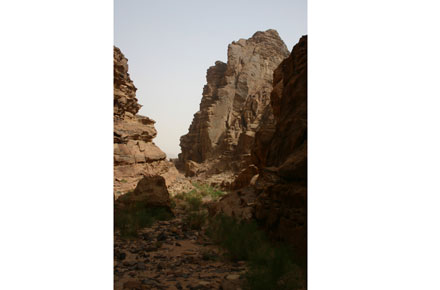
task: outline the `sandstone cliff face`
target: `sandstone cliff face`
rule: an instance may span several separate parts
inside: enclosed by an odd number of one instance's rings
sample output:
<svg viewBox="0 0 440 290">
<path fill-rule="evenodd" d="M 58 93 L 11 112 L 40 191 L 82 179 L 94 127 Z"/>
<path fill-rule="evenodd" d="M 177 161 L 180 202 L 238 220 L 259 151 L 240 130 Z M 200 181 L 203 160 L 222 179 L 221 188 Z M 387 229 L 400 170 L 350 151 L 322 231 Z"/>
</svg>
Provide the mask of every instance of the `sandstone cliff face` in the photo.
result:
<svg viewBox="0 0 440 290">
<path fill-rule="evenodd" d="M 128 71 L 128 61 L 118 47 L 114 47 L 114 161 L 115 195 L 116 197 L 134 188 L 143 175 L 147 175 L 158 174 L 167 177 L 174 174 L 175 170 L 174 165 L 170 162 L 166 160 L 166 154 L 151 141 L 156 137 L 157 132 L 154 126 L 155 121 L 147 117 L 136 115 L 141 107 L 136 98 L 136 88 L 130 78 Z"/>
<path fill-rule="evenodd" d="M 205 164 L 200 169 L 209 174 L 213 174 L 228 170 L 236 172 L 250 164 L 251 158 L 251 149 L 257 132 L 263 118 L 267 123 L 274 122 L 270 106 L 270 94 L 272 90 L 272 79 L 274 70 L 289 53 L 287 48 L 275 30 L 268 30 L 264 32 L 258 32 L 248 39 L 244 39 L 231 43 L 228 47 L 228 59 L 226 64 L 218 60 L 207 72 L 207 83 L 204 88 L 200 109 L 195 115 L 187 135 L 181 137 L 180 145 L 183 152 L 179 155 L 179 161 L 184 165 L 189 161 Z M 189 167 L 194 168 L 194 164 Z"/>
<path fill-rule="evenodd" d="M 122 53 L 118 47 L 114 47 L 114 115 L 123 118 L 126 111 L 134 115 L 138 112 L 141 107 L 138 103 L 136 96 L 136 91 L 137 89 L 130 78 L 128 71 L 128 61 Z"/>
<path fill-rule="evenodd" d="M 298 255 L 307 255 L 307 241 L 307 36 L 303 36 L 293 49 L 289 57 L 281 63 L 274 73 L 274 88 L 271 94 L 271 105 L 276 122 L 274 127 L 263 127 L 256 135 L 256 141 L 252 153 L 253 159 L 258 168 L 259 175 L 254 188 L 257 194 L 255 213 L 256 218 L 277 238 L 287 241 L 296 249 Z"/>
</svg>

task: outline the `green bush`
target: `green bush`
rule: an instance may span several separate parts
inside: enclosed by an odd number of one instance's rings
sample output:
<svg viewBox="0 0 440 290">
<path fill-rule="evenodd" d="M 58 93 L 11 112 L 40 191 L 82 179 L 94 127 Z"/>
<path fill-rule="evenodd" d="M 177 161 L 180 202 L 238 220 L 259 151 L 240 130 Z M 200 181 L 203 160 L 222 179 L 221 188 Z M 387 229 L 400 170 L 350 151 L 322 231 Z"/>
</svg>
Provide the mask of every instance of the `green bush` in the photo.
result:
<svg viewBox="0 0 440 290">
<path fill-rule="evenodd" d="M 255 222 L 238 222 L 231 217 L 222 215 L 214 217 L 210 222 L 207 232 L 207 235 L 215 242 L 227 250 L 231 260 L 236 261 L 245 260 L 249 260 L 252 254 L 256 252 L 259 247 L 267 242 L 264 233 L 259 230 Z"/>
<path fill-rule="evenodd" d="M 206 184 L 193 183 L 193 185 L 196 189 L 196 190 L 202 197 L 209 196 L 213 199 L 217 199 L 223 195 L 225 194 L 225 192 Z"/>
<path fill-rule="evenodd" d="M 267 289 L 274 289 L 291 290 L 300 288 L 303 282 L 301 270 L 294 261 L 293 257 L 287 247 L 283 246 L 276 246 L 271 243 L 264 232 L 260 230 L 255 222 L 237 221 L 229 216 L 216 216 L 210 220 L 206 233 L 214 242 L 226 250 L 228 258 L 234 261 L 248 261 L 249 266 L 249 270 L 246 276 L 246 288 L 254 290 Z"/>
<path fill-rule="evenodd" d="M 199 197 L 201 198 L 209 196 L 213 199 L 217 199 L 223 195 L 225 194 L 225 192 L 206 184 L 192 183 L 195 188 L 187 192 L 181 193 L 176 195 L 175 197 L 182 200 L 192 197 Z"/>
<path fill-rule="evenodd" d="M 184 209 L 185 209 L 187 213 L 183 221 L 190 229 L 195 230 L 200 230 L 206 222 L 207 215 L 206 211 L 202 211 L 202 206 L 203 204 L 201 192 L 196 189 L 191 190 L 191 191 L 177 195 L 176 194 L 176 198 L 180 199 L 185 201 Z"/>
<path fill-rule="evenodd" d="M 202 199 L 202 197 L 195 189 L 191 190 L 191 191 L 178 194 L 174 197 L 177 199 L 187 201 L 190 199 L 195 198 Z"/>
<path fill-rule="evenodd" d="M 150 227 L 155 221 L 160 220 L 167 220 L 171 218 L 172 214 L 164 208 L 150 208 L 141 203 L 138 203 L 133 205 L 128 208 L 121 210 L 115 211 L 114 218 L 114 226 L 115 230 L 118 229 L 122 238 L 133 238 L 137 237 L 137 232 L 141 229 L 146 227 Z"/>
<path fill-rule="evenodd" d="M 199 197 L 190 197 L 186 199 L 186 201 L 188 206 L 188 210 L 192 212 L 193 211 L 199 211 L 201 207 L 202 203 L 202 199 Z"/>
<path fill-rule="evenodd" d="M 175 199 L 181 200 L 187 202 L 185 207 L 189 212 L 198 211 L 200 210 L 203 204 L 203 198 L 208 197 L 214 201 L 226 193 L 219 190 L 208 185 L 204 184 L 192 183 L 195 188 L 187 192 L 180 193 L 174 196 Z"/>
<path fill-rule="evenodd" d="M 114 219 L 114 224 L 115 230 L 119 229 L 121 237 L 126 238 L 132 238 L 137 236 L 137 233 L 138 227 L 136 224 L 135 216 L 124 212 L 122 213 L 115 214 Z"/>
</svg>

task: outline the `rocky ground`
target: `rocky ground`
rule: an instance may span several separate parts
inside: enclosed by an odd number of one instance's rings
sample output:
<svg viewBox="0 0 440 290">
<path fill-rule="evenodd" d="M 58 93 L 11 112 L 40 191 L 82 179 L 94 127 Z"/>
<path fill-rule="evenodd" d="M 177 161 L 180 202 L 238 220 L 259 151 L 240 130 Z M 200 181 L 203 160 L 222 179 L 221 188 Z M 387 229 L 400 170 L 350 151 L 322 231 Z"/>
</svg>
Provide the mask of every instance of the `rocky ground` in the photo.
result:
<svg viewBox="0 0 440 290">
<path fill-rule="evenodd" d="M 116 231 L 114 245 L 114 289 L 121 289 L 232 289 L 241 289 L 242 275 L 246 270 L 245 262 L 232 263 L 223 258 L 221 250 L 209 242 L 202 232 L 188 229 L 183 221 L 185 216 L 185 212 L 177 212 L 176 217 L 168 221 L 159 221 L 149 228 L 142 229 L 136 239 L 123 239 Z"/>
</svg>

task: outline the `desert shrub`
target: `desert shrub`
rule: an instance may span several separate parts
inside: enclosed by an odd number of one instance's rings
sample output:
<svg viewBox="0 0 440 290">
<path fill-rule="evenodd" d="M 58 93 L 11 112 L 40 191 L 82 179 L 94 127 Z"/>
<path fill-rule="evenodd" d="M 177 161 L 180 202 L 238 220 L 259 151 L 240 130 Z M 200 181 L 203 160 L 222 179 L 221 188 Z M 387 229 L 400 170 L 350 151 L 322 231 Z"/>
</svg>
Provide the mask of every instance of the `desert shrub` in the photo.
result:
<svg viewBox="0 0 440 290">
<path fill-rule="evenodd" d="M 226 193 L 219 190 L 208 185 L 203 184 L 193 183 L 193 185 L 195 188 L 187 192 L 183 192 L 178 194 L 173 197 L 176 199 L 181 200 L 186 202 L 186 209 L 191 212 L 192 211 L 199 211 L 203 204 L 202 200 L 206 197 L 210 197 L 214 201 Z"/>
<path fill-rule="evenodd" d="M 245 275 L 247 289 L 256 290 L 276 289 L 287 290 L 299 289 L 303 283 L 302 278 L 302 272 L 299 266 L 293 262 L 291 254 L 286 247 L 281 246 L 279 247 L 269 247 L 263 252 L 264 254 L 259 253 L 251 256 L 249 263 L 250 267 L 249 271 Z"/>
<path fill-rule="evenodd" d="M 172 214 L 164 208 L 155 208 L 147 207 L 141 203 L 136 203 L 127 208 L 115 211 L 114 218 L 114 226 L 115 230 L 119 230 L 121 237 L 126 238 L 133 238 L 137 237 L 138 230 L 146 227 L 150 227 L 155 221 L 160 220 L 167 220 L 171 218 Z"/>
<path fill-rule="evenodd" d="M 202 210 L 203 201 L 202 200 L 202 196 L 198 190 L 194 189 L 180 195 L 179 194 L 179 199 L 186 201 L 184 207 L 187 213 L 183 221 L 189 229 L 196 230 L 200 230 L 205 223 L 207 216 L 206 211 Z"/>
<path fill-rule="evenodd" d="M 264 233 L 259 230 L 255 222 L 238 222 L 231 217 L 223 215 L 219 215 L 210 220 L 209 226 L 207 230 L 207 235 L 216 243 L 226 249 L 232 261 L 249 260 L 251 255 L 256 251 L 258 247 L 266 242 Z"/>
<path fill-rule="evenodd" d="M 219 189 L 206 184 L 193 183 L 193 185 L 196 189 L 197 192 L 203 197 L 208 196 L 212 198 L 213 199 L 217 199 L 226 193 L 224 192 Z"/>
<path fill-rule="evenodd" d="M 212 187 L 208 187 L 208 193 L 212 198 L 217 199 L 222 196 L 226 193 L 218 189 Z"/>
<path fill-rule="evenodd" d="M 177 194 L 174 198 L 181 200 L 187 201 L 192 198 L 197 198 L 201 199 L 203 197 L 194 189 L 188 192 L 185 192 Z"/>
<path fill-rule="evenodd" d="M 117 214 L 115 212 L 114 221 L 114 226 L 115 230 L 119 229 L 121 237 L 125 238 L 129 238 L 134 237 L 137 235 L 137 228 L 134 216 L 129 214 L 125 212 L 121 212 Z"/>
<path fill-rule="evenodd" d="M 190 229 L 195 230 L 199 230 L 202 228 L 206 221 L 207 215 L 205 212 L 191 212 L 184 218 L 184 222 Z"/>
<path fill-rule="evenodd" d="M 195 197 L 190 197 L 186 199 L 186 200 L 188 207 L 187 207 L 190 212 L 195 211 L 199 211 L 201 207 L 202 203 L 202 199 L 199 197 L 197 197 L 193 196 Z"/>
<path fill-rule="evenodd" d="M 179 194 L 175 196 L 175 198 L 181 200 L 185 201 L 185 206 L 184 204 L 185 209 L 189 211 L 189 212 L 201 210 L 200 209 L 203 203 L 202 200 L 202 196 L 195 190 L 191 190 L 191 191 L 184 193 Z"/>
<path fill-rule="evenodd" d="M 286 246 L 272 244 L 263 231 L 259 229 L 256 222 L 238 221 L 228 216 L 220 215 L 211 219 L 207 228 L 206 233 L 214 242 L 226 250 L 228 258 L 233 261 L 248 260 L 249 270 L 246 274 L 246 288 L 254 290 L 265 289 L 287 289 L 291 290 L 300 288 L 301 283 L 303 283 L 301 270 L 294 261 L 293 256 Z"/>
</svg>

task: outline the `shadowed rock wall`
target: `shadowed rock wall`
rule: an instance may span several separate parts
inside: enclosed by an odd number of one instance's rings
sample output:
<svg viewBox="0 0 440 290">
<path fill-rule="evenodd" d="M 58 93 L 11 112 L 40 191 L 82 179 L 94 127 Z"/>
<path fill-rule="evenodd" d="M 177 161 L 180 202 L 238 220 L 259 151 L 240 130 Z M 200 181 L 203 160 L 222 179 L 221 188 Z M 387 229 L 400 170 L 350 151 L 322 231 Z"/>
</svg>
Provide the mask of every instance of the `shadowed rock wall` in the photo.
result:
<svg viewBox="0 0 440 290">
<path fill-rule="evenodd" d="M 281 63 L 274 73 L 273 90 L 271 94 L 271 104 L 276 123 L 274 127 L 263 127 L 256 135 L 256 140 L 252 155 L 255 164 L 258 168 L 259 175 L 254 187 L 257 195 L 255 211 L 255 216 L 274 237 L 287 241 L 296 249 L 298 255 L 307 255 L 307 249 L 307 36 L 303 36 L 293 49 L 289 57 Z"/>
</svg>

